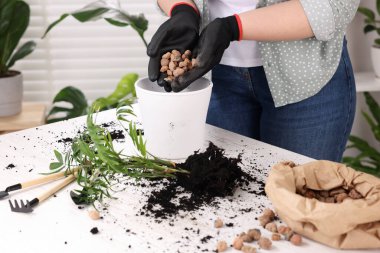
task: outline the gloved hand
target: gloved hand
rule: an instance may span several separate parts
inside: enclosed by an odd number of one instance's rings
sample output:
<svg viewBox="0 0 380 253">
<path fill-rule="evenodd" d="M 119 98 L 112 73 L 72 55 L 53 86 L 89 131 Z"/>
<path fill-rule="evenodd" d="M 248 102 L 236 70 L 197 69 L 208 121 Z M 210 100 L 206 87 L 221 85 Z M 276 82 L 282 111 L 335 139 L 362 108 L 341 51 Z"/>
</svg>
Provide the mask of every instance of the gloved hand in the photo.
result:
<svg viewBox="0 0 380 253">
<path fill-rule="evenodd" d="M 199 27 L 200 17 L 196 9 L 186 4 L 181 4 L 173 7 L 170 13 L 171 17 L 159 27 L 148 46 L 147 53 L 150 58 L 148 69 L 148 74 L 149 78 L 152 82 L 157 81 L 158 85 L 164 86 L 166 91 L 171 91 L 171 85 L 164 80 L 167 76 L 165 73 L 160 73 L 160 66 L 161 56 L 165 53 L 174 49 L 179 50 L 182 54 L 186 50 L 192 50 L 197 42 L 199 37 Z"/>
<path fill-rule="evenodd" d="M 193 58 L 196 58 L 198 65 L 191 70 L 186 72 L 181 76 L 173 80 L 171 84 L 171 87 L 174 92 L 178 92 L 186 88 L 194 81 L 201 77 L 213 68 L 217 64 L 220 62 L 224 52 L 229 46 L 231 41 L 240 40 L 241 38 L 241 27 L 240 18 L 236 15 L 223 18 L 218 18 L 211 22 L 202 32 L 196 46 L 193 51 Z"/>
</svg>

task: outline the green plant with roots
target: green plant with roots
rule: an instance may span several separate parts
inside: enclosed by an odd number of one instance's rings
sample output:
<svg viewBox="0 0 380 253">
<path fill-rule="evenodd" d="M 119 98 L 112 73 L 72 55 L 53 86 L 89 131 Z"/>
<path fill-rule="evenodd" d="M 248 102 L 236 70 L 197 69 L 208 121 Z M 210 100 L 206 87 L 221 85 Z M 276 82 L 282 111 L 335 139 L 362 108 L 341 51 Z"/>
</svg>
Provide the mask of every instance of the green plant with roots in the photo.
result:
<svg viewBox="0 0 380 253">
<path fill-rule="evenodd" d="M 346 149 L 355 149 L 360 152 L 357 156 L 353 157 L 344 157 L 342 161 L 349 166 L 355 169 L 375 176 L 380 177 L 380 151 L 373 147 L 366 141 L 356 136 L 352 135 L 348 138 L 350 142 Z M 371 128 L 373 135 L 376 140 L 380 142 L 380 106 L 368 92 L 365 92 L 364 95 L 369 109 L 371 113 L 371 115 L 363 111 L 362 113 Z"/>
<path fill-rule="evenodd" d="M 19 60 L 25 57 L 34 51 L 36 44 L 34 41 L 29 41 L 20 46 L 16 51 L 16 49 L 29 24 L 30 14 L 30 10 L 29 6 L 26 2 L 19 0 L 0 0 L 0 77 L 6 76 L 10 75 L 10 68 Z"/>
<path fill-rule="evenodd" d="M 131 15 L 121 8 L 120 1 L 114 1 L 100 0 L 91 3 L 78 10 L 68 13 L 62 14 L 59 19 L 50 24 L 44 33 L 43 38 L 54 28 L 60 23 L 70 16 L 82 23 L 97 21 L 102 19 L 114 26 L 123 27 L 130 27 L 137 32 L 146 47 L 147 45 L 144 35 L 148 27 L 148 22 L 143 14 L 135 15 Z M 82 91 L 77 88 L 70 86 L 68 86 L 59 91 L 52 102 L 57 103 L 65 102 L 71 105 L 67 107 L 64 107 L 57 104 L 49 111 L 47 118 L 47 123 L 51 123 L 76 117 L 86 115 L 90 109 L 86 98 Z M 137 74 L 132 73 L 126 75 L 121 79 L 113 93 L 105 97 L 99 98 L 94 102 L 94 106 L 100 106 L 103 110 L 108 109 L 115 108 L 121 100 L 127 97 L 135 97 L 134 84 L 138 77 Z"/>
<path fill-rule="evenodd" d="M 376 18 L 376 13 L 372 10 L 368 8 L 362 6 L 358 8 L 358 12 L 362 14 L 366 17 L 364 21 L 365 23 L 364 30 L 363 28 L 364 33 L 376 32 L 378 36 L 375 38 L 373 47 L 380 47 L 380 19 Z M 376 11 L 378 16 L 380 16 L 380 0 L 376 0 Z"/>
<path fill-rule="evenodd" d="M 127 180 L 131 178 L 139 179 L 146 178 L 174 178 L 176 173 L 189 173 L 188 171 L 177 167 L 175 163 L 161 159 L 150 154 L 146 149 L 146 144 L 140 132 L 137 131 L 136 124 L 128 118 L 134 115 L 131 104 L 131 100 L 124 100 L 119 105 L 116 112 L 119 123 L 123 126 L 122 122 L 127 123 L 128 127 L 123 129 L 128 132 L 128 134 L 136 149 L 137 155 L 127 155 L 115 150 L 112 139 L 108 130 L 96 124 L 93 111 L 95 108 L 91 109 L 87 117 L 86 130 L 74 139 L 70 151 L 64 154 L 55 150 L 56 161 L 50 164 L 51 173 L 55 173 L 64 170 L 70 174 L 74 169 L 78 169 L 77 183 L 83 189 L 72 192 L 71 196 L 75 203 L 80 204 L 91 204 L 97 201 L 101 202 L 105 197 L 112 198 L 112 193 L 114 190 L 115 183 L 113 179 L 120 178 L 116 184 L 120 184 L 123 180 Z M 96 107 L 97 111 L 103 108 Z"/>
</svg>

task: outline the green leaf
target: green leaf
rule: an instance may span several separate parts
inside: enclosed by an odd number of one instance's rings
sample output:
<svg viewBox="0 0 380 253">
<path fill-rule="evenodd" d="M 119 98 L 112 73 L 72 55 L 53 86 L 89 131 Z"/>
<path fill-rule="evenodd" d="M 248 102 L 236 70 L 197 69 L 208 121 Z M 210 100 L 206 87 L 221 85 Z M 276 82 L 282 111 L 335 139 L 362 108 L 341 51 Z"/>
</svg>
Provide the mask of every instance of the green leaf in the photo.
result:
<svg viewBox="0 0 380 253">
<path fill-rule="evenodd" d="M 106 21 L 111 24 L 115 26 L 124 27 L 128 26 L 130 24 L 123 22 L 119 22 L 121 21 L 114 20 L 110 18 L 105 18 Z"/>
<path fill-rule="evenodd" d="M 60 163 L 63 163 L 63 159 L 62 155 L 59 151 L 55 150 L 54 151 L 55 156 Z"/>
<path fill-rule="evenodd" d="M 93 159 L 94 158 L 94 154 L 89 146 L 89 145 L 82 141 L 78 141 L 78 145 L 79 149 L 84 155 L 88 156 L 88 157 Z"/>
<path fill-rule="evenodd" d="M 142 39 L 145 45 L 147 44 L 143 36 L 148 27 L 148 22 L 143 14 L 137 15 L 130 15 L 123 10 L 119 8 L 120 4 L 114 5 L 109 2 L 102 0 L 97 1 L 87 5 L 83 8 L 73 12 L 64 14 L 57 20 L 50 25 L 48 27 L 43 36 L 44 38 L 48 32 L 68 16 L 70 15 L 74 17 L 77 21 L 84 22 L 95 21 L 101 19 L 105 19 L 109 23 L 116 26 L 123 27 L 130 25 L 139 35 Z"/>
<path fill-rule="evenodd" d="M 376 121 L 379 126 L 380 124 L 380 107 L 379 105 L 370 94 L 371 93 L 365 92 L 364 94 L 366 102 L 370 111 L 371 112 L 373 117 Z"/>
<path fill-rule="evenodd" d="M 50 163 L 49 168 L 51 170 L 56 170 L 62 167 L 64 165 L 62 163 L 56 162 L 52 162 L 54 163 Z"/>
<path fill-rule="evenodd" d="M 363 7 L 359 7 L 358 10 L 358 12 L 364 15 L 370 20 L 374 20 L 375 18 L 375 13 L 370 9 Z"/>
<path fill-rule="evenodd" d="M 374 121 L 372 119 L 367 113 L 363 111 L 362 113 L 365 118 L 367 122 L 370 126 L 373 134 L 375 138 L 379 141 L 380 141 L 380 125 L 376 125 Z"/>
<path fill-rule="evenodd" d="M 367 24 L 375 25 L 376 24 L 375 20 L 371 20 L 366 18 L 365 20 L 364 18 L 364 23 Z"/>
<path fill-rule="evenodd" d="M 371 24 L 367 25 L 366 25 L 363 30 L 365 32 L 363 33 L 368 33 L 373 31 L 377 29 L 376 28 L 374 25 L 369 25 Z"/>
<path fill-rule="evenodd" d="M 52 29 L 57 25 L 60 23 L 70 15 L 80 22 L 84 23 L 85 22 L 98 20 L 101 16 L 110 10 L 106 8 L 95 8 L 97 7 L 92 8 L 91 4 L 82 9 L 74 12 L 72 13 L 66 13 L 61 15 L 59 19 L 50 24 L 44 33 L 42 37 L 43 38 L 47 37 L 46 36 L 50 31 Z"/>
<path fill-rule="evenodd" d="M 46 37 L 46 36 L 50 31 L 53 28 L 58 24 L 64 20 L 65 18 L 69 16 L 69 14 L 65 14 L 61 15 L 59 19 L 50 24 L 44 33 L 42 37 L 42 39 Z"/>
<path fill-rule="evenodd" d="M 137 97 L 136 96 L 134 85 L 139 76 L 135 73 L 131 73 L 124 76 L 123 77 L 119 82 L 117 86 L 113 92 L 109 95 L 106 97 L 98 98 L 92 105 L 93 108 L 97 111 L 105 109 L 115 108 L 121 100 L 130 95 L 133 98 Z"/>
<path fill-rule="evenodd" d="M 11 22 L 13 11 L 14 5 L 14 1 L 2 0 L 0 2 L 0 36 L 4 36 L 3 35 L 8 29 L 9 25 Z"/>
<path fill-rule="evenodd" d="M 349 138 L 349 140 L 353 143 L 351 144 L 365 155 L 378 162 L 380 162 L 380 153 L 374 148 L 369 145 L 368 142 L 358 137 L 351 135 Z"/>
<path fill-rule="evenodd" d="M 8 69 L 12 67 L 15 63 L 17 61 L 25 57 L 34 51 L 36 44 L 34 41 L 29 41 L 25 43 L 15 52 L 7 65 Z"/>
<path fill-rule="evenodd" d="M 54 106 L 48 114 L 47 119 L 47 123 L 51 123 L 55 122 L 69 119 L 81 116 L 86 115 L 88 110 L 88 106 L 87 101 L 83 93 L 79 89 L 69 86 L 64 88 L 60 91 L 58 93 L 54 98 L 53 103 L 64 102 L 70 103 L 72 107 L 66 107 Z M 61 113 L 64 112 L 66 116 L 57 117 L 56 113 Z"/>
<path fill-rule="evenodd" d="M 148 21 L 143 14 L 137 15 L 130 15 L 126 13 L 122 12 L 119 13 L 121 14 L 117 17 L 119 17 L 121 21 L 125 21 L 129 23 L 138 33 L 142 35 L 148 28 Z"/>
<path fill-rule="evenodd" d="M 375 122 L 374 122 L 370 116 L 364 111 L 362 111 L 362 114 L 366 120 L 369 125 L 370 125 L 371 129 L 375 128 L 376 126 Z"/>
<path fill-rule="evenodd" d="M 380 0 L 377 0 L 376 5 L 377 8 L 377 12 L 380 16 Z"/>
<path fill-rule="evenodd" d="M 375 41 L 374 39 L 375 45 L 380 46 L 380 38 L 379 39 L 375 39 Z"/>
<path fill-rule="evenodd" d="M 94 21 L 102 18 L 104 14 L 111 10 L 108 8 L 101 7 L 97 8 L 93 8 L 93 6 L 91 6 L 91 4 L 81 9 L 83 10 L 75 11 L 75 12 L 71 14 L 74 18 L 83 23 L 89 21 Z"/>
<path fill-rule="evenodd" d="M 359 158 L 361 157 L 344 157 L 342 161 L 350 167 L 356 170 L 373 175 L 379 177 L 380 177 L 380 169 L 378 168 L 365 165 L 363 161 Z"/>
<path fill-rule="evenodd" d="M 4 26 L 3 24 L 0 29 L 1 30 L 0 41 L 0 75 L 6 73 L 8 70 L 6 64 L 9 60 L 13 52 L 17 46 L 29 23 L 30 14 L 30 10 L 29 5 L 22 1 L 16 1 L 6 5 L 2 8 L 1 12 L 0 23 L 6 22 Z"/>
</svg>

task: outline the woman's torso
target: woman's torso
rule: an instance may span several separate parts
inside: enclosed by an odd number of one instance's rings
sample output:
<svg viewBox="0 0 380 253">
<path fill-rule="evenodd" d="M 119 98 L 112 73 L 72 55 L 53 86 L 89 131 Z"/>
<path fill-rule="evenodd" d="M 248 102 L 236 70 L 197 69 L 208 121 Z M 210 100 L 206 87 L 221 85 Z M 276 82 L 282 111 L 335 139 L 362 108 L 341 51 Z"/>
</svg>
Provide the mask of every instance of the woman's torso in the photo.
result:
<svg viewBox="0 0 380 253">
<path fill-rule="evenodd" d="M 258 49 L 274 102 L 276 107 L 298 102 L 308 98 L 318 93 L 332 77 L 336 70 L 340 60 L 346 28 L 353 18 L 360 3 L 360 0 L 299 0 L 303 8 L 314 33 L 315 37 L 296 41 L 258 42 Z M 193 0 L 196 4 L 201 13 L 202 19 L 202 27 L 205 27 L 210 21 L 210 12 L 208 4 L 208 0 Z M 258 0 L 257 8 L 260 8 L 287 1 L 289 0 Z"/>
</svg>

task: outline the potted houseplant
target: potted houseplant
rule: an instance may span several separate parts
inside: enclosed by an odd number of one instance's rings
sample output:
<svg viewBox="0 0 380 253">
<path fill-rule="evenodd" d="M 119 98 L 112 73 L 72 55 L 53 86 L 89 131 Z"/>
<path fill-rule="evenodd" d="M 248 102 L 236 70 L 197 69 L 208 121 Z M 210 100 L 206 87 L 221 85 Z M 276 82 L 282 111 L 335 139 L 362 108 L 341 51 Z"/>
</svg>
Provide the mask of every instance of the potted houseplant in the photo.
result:
<svg viewBox="0 0 380 253">
<path fill-rule="evenodd" d="M 380 20 L 376 18 L 375 10 L 374 12 L 373 10 L 360 6 L 362 7 L 359 7 L 358 11 L 366 17 L 364 21 L 365 23 L 364 29 L 364 33 L 376 32 L 377 34 L 376 38 L 374 39 L 374 43 L 371 49 L 371 57 L 375 74 L 379 79 L 380 77 Z M 376 0 L 376 11 L 379 16 L 380 14 L 380 0 Z"/>
<path fill-rule="evenodd" d="M 19 0 L 6 0 L 0 1 L 0 91 L 0 116 L 8 116 L 16 114 L 21 111 L 23 91 L 22 79 L 22 75 L 19 71 L 11 70 L 16 61 L 23 58 L 32 52 L 36 45 L 34 41 L 28 41 L 16 50 L 18 44 L 29 24 L 30 12 L 29 6 L 26 2 Z"/>
</svg>

